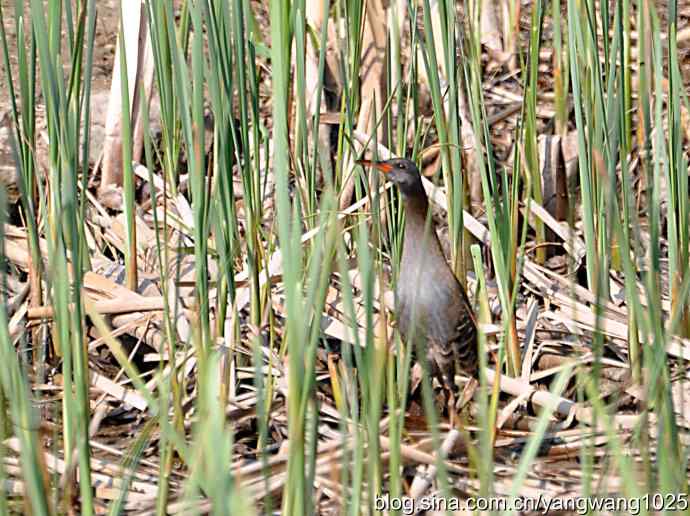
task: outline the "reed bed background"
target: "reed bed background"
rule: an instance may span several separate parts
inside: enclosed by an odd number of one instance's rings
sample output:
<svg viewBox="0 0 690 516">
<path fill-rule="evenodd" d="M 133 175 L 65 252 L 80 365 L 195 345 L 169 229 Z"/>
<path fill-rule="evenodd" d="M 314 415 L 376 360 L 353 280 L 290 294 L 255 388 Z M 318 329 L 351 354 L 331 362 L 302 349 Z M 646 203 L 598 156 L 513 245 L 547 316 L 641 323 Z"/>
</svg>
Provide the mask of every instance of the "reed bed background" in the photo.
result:
<svg viewBox="0 0 690 516">
<path fill-rule="evenodd" d="M 381 500 L 457 500 L 524 497 L 554 503 L 621 497 L 640 500 L 640 514 L 688 510 L 690 308 L 688 157 L 690 122 L 687 94 L 690 6 L 673 1 L 469 1 L 235 0 L 126 3 L 122 7 L 90 0 L 54 2 L 16 0 L 0 3 L 7 110 L 4 123 L 11 174 L 0 212 L 0 514 L 407 514 L 411 505 L 383 508 Z M 479 320 L 482 369 L 479 388 L 452 429 L 431 382 L 397 334 L 392 309 L 404 220 L 397 192 L 353 161 L 362 157 L 406 156 L 420 164 L 449 262 L 469 291 Z M 107 62 L 108 92 L 102 87 L 104 41 L 117 51 Z M 589 506 L 588 513 L 627 513 L 630 507 Z M 487 512 L 521 513 L 510 505 Z M 97 145 L 96 122 L 107 128 Z"/>
</svg>

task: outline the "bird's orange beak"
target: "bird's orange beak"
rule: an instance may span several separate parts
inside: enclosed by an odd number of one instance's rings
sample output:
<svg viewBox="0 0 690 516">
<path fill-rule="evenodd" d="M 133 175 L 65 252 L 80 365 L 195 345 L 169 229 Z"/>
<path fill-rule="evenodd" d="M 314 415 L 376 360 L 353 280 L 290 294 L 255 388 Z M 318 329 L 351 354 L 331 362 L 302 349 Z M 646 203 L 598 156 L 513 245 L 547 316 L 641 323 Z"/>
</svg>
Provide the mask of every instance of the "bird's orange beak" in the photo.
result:
<svg viewBox="0 0 690 516">
<path fill-rule="evenodd" d="M 379 162 L 368 160 L 357 160 L 356 163 L 365 166 L 370 166 L 375 168 L 385 173 L 387 173 L 393 170 L 393 166 L 389 164 L 383 162 Z"/>
</svg>

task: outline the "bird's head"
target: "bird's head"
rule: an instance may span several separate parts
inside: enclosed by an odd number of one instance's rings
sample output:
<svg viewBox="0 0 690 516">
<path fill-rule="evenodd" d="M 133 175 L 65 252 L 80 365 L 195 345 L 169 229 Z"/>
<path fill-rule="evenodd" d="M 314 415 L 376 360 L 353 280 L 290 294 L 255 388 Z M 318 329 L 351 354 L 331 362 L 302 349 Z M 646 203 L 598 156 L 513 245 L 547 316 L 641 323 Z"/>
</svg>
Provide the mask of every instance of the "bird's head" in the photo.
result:
<svg viewBox="0 0 690 516">
<path fill-rule="evenodd" d="M 395 158 L 390 160 L 380 161 L 360 160 L 356 162 L 361 165 L 374 167 L 385 174 L 386 178 L 395 183 L 404 195 L 412 195 L 424 192 L 419 171 L 416 165 L 412 161 L 402 158 Z"/>
</svg>

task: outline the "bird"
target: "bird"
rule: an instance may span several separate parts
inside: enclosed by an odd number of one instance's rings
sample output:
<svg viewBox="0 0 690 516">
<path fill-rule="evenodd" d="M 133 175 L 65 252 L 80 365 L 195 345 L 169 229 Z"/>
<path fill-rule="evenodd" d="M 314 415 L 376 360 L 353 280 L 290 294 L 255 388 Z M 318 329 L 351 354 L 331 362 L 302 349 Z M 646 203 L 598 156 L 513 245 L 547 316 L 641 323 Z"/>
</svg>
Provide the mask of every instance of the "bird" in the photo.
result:
<svg viewBox="0 0 690 516">
<path fill-rule="evenodd" d="M 385 174 L 386 178 L 396 185 L 401 194 L 405 216 L 403 247 L 396 289 L 395 318 L 402 340 L 419 354 L 425 353 L 431 372 L 449 392 L 451 407 L 455 402 L 455 373 L 461 371 L 476 379 L 478 371 L 477 330 L 476 319 L 466 292 L 451 269 L 446 260 L 436 233 L 435 226 L 429 215 L 429 204 L 418 167 L 411 161 L 400 157 L 383 161 L 358 160 L 359 165 L 372 167 Z"/>
</svg>

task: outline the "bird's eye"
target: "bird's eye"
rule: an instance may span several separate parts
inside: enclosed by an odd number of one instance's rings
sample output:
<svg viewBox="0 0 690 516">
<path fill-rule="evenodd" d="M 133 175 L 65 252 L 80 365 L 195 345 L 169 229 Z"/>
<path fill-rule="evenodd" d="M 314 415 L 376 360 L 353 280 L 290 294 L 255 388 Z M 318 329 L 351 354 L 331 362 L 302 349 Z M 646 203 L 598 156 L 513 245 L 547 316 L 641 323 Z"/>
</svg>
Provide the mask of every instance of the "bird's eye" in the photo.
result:
<svg viewBox="0 0 690 516">
<path fill-rule="evenodd" d="M 398 168 L 403 169 L 405 168 L 405 164 L 401 162 L 397 164 Z"/>
</svg>

